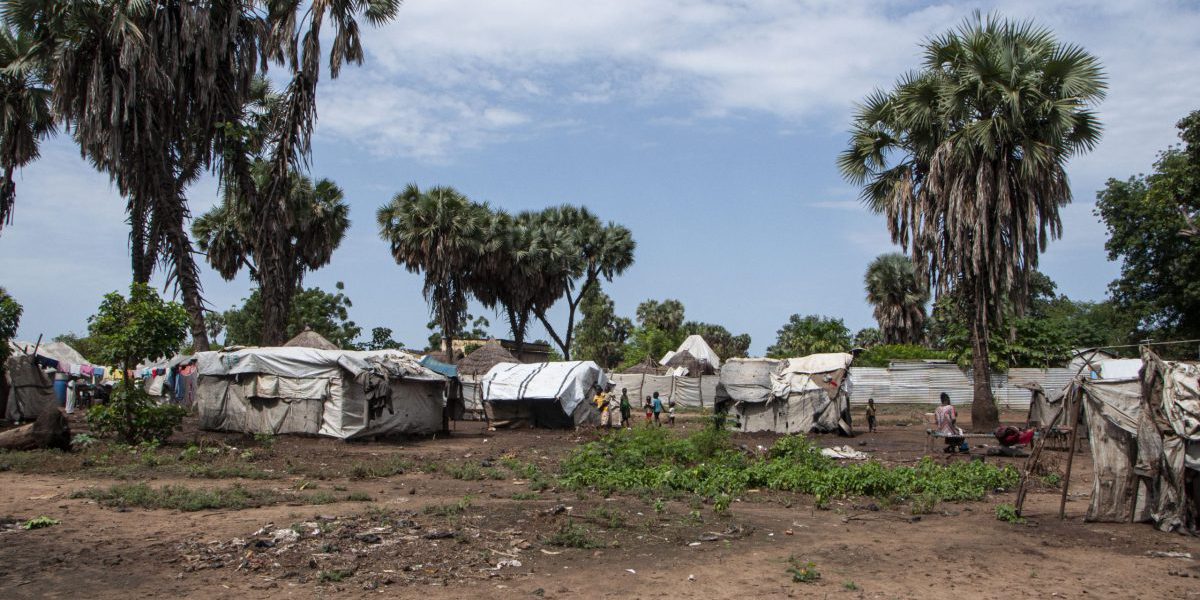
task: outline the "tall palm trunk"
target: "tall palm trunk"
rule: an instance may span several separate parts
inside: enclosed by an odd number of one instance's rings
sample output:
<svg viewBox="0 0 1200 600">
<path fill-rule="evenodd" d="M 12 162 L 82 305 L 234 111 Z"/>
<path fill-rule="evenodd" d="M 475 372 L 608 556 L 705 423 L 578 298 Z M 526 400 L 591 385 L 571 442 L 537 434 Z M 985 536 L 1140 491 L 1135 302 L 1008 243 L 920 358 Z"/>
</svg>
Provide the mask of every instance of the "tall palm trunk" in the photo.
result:
<svg viewBox="0 0 1200 600">
<path fill-rule="evenodd" d="M 982 284 L 973 278 L 970 282 L 972 292 L 972 306 L 966 311 L 969 319 L 972 347 L 973 389 L 973 396 L 971 412 L 971 429 L 975 432 L 989 432 L 995 430 L 999 423 L 999 416 L 990 385 L 989 342 L 987 311 Z"/>
<path fill-rule="evenodd" d="M 205 318 L 199 271 L 193 252 L 191 241 L 186 231 L 185 222 L 187 216 L 186 201 L 178 189 L 171 199 L 161 204 L 156 212 L 156 218 L 162 219 L 162 236 L 167 254 L 170 258 L 173 266 L 173 275 L 181 293 L 184 306 L 189 316 L 190 326 L 195 352 L 208 351 L 210 346 Z"/>
<path fill-rule="evenodd" d="M 260 214 L 258 235 L 259 239 L 256 257 L 258 264 L 258 276 L 263 306 L 263 319 L 260 343 L 265 346 L 279 346 L 286 342 L 286 335 L 294 282 L 288 266 L 292 260 L 286 246 L 286 225 L 282 222 L 283 216 L 276 210 L 262 210 Z"/>
</svg>

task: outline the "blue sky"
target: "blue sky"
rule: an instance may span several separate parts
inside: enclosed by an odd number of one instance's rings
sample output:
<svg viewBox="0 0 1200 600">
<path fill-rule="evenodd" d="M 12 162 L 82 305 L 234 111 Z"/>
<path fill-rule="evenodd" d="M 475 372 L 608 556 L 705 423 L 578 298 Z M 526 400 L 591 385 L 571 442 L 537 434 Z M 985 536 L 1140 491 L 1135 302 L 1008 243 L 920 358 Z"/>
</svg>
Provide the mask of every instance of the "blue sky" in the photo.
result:
<svg viewBox="0 0 1200 600">
<path fill-rule="evenodd" d="M 331 178 L 345 189 L 354 225 L 330 266 L 310 275 L 305 283 L 327 288 L 343 280 L 354 303 L 351 316 L 364 330 L 385 325 L 410 346 L 424 343 L 428 310 L 420 294 L 420 278 L 397 267 L 376 232 L 373 212 L 406 184 L 455 186 L 473 199 L 514 211 L 567 203 L 581 204 L 632 229 L 638 244 L 636 265 L 606 288 L 626 316 L 645 298 L 683 300 L 688 318 L 714 322 L 753 336 L 752 352 L 762 353 L 791 313 L 836 315 L 854 329 L 874 324 L 860 283 L 868 260 L 891 248 L 882 220 L 865 212 L 835 168 L 855 101 L 918 64 L 920 41 L 957 24 L 976 8 L 1034 20 L 1099 56 L 1109 73 L 1109 97 L 1098 109 L 1107 132 L 1099 148 L 1068 167 L 1076 200 L 1064 213 L 1065 235 L 1042 257 L 1042 268 L 1071 298 L 1100 300 L 1118 268 L 1104 257 L 1105 230 L 1092 214 L 1095 194 L 1109 176 L 1121 178 L 1149 170 L 1158 151 L 1177 141 L 1173 123 L 1200 104 L 1200 73 L 1193 60 L 1200 48 L 1200 10 L 1194 2 L 1025 1 L 976 3 L 773 1 L 563 2 L 559 0 L 408 0 L 392 25 L 365 32 L 366 63 L 321 84 L 312 175 Z M 104 293 L 125 287 L 129 279 L 124 204 L 105 178 L 86 165 L 67 138 L 47 142 L 41 160 L 19 173 L 15 222 L 0 235 L 0 281 L 25 307 L 20 337 L 83 331 Z M 206 297 L 216 309 L 227 309 L 249 293 L 246 276 L 227 283 L 207 268 L 203 275 Z M 216 202 L 216 184 L 208 179 L 189 191 L 192 210 L 198 215 Z M 493 318 L 493 334 L 506 335 L 500 319 Z"/>
</svg>

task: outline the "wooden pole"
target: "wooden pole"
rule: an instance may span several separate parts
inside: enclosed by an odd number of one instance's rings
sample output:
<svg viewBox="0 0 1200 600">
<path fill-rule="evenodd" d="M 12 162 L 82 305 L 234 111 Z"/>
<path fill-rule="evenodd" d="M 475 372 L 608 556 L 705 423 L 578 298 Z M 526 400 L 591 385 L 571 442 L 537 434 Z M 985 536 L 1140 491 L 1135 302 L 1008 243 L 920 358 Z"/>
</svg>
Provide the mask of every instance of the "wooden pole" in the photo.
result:
<svg viewBox="0 0 1200 600">
<path fill-rule="evenodd" d="M 1027 493 L 1028 482 L 1037 466 L 1040 462 L 1041 456 L 1048 439 L 1050 431 L 1056 426 L 1058 421 L 1063 416 L 1063 411 L 1060 411 L 1052 420 L 1049 424 L 1041 428 L 1043 432 L 1025 465 L 1020 478 L 1015 505 L 1015 510 L 1017 515 L 1021 515 L 1024 503 Z"/>
<path fill-rule="evenodd" d="M 1063 484 L 1063 489 L 1060 501 L 1060 507 L 1059 516 L 1060 520 L 1065 518 L 1065 506 L 1067 499 L 1074 458 L 1078 436 L 1078 431 L 1080 418 L 1079 416 L 1082 409 L 1082 386 L 1077 386 L 1070 395 L 1073 404 L 1071 417 L 1073 420 L 1071 430 L 1071 435 L 1068 454 L 1068 459 Z"/>
</svg>

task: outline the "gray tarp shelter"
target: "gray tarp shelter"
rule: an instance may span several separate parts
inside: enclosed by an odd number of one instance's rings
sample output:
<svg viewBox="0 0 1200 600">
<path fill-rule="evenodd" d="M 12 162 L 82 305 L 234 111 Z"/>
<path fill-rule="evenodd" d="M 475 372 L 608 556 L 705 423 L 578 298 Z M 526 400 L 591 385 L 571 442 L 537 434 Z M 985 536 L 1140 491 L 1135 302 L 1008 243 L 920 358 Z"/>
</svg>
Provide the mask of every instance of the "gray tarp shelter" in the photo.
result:
<svg viewBox="0 0 1200 600">
<path fill-rule="evenodd" d="M 433 433 L 441 429 L 446 378 L 421 365 L 413 356 L 397 350 L 363 351 L 326 350 L 302 347 L 244 348 L 229 352 L 204 352 L 196 354 L 198 373 L 196 403 L 202 429 L 275 434 L 293 433 L 312 434 L 348 439 L 380 435 Z"/>
<path fill-rule="evenodd" d="M 1069 392 L 1082 398 L 1087 416 L 1095 474 L 1091 500 L 1086 518 L 1090 521 L 1151 522 L 1160 530 L 1200 533 L 1200 363 L 1163 361 L 1149 351 L 1143 351 L 1144 367 L 1136 378 L 1108 379 L 1079 379 Z"/>
<path fill-rule="evenodd" d="M 845 353 L 828 353 L 777 361 L 769 359 L 734 359 L 726 362 L 722 370 L 719 393 L 725 401 L 720 405 L 732 405 L 739 429 L 746 432 L 767 431 L 783 433 L 834 432 L 851 435 L 852 429 L 849 411 L 850 388 L 848 375 L 853 356 Z"/>
<path fill-rule="evenodd" d="M 51 378 L 36 364 L 32 355 L 14 354 L 6 361 L 4 374 L 9 386 L 9 393 L 6 404 L 4 418 L 10 421 L 28 421 L 36 419 L 49 406 L 57 402 Z"/>
<path fill-rule="evenodd" d="M 537 427 L 562 428 L 599 424 L 599 413 L 591 402 L 596 385 L 603 387 L 608 383 L 605 372 L 593 361 L 570 361 L 530 364 L 500 363 L 491 368 L 479 382 L 489 419 L 495 427 L 525 424 Z"/>
</svg>

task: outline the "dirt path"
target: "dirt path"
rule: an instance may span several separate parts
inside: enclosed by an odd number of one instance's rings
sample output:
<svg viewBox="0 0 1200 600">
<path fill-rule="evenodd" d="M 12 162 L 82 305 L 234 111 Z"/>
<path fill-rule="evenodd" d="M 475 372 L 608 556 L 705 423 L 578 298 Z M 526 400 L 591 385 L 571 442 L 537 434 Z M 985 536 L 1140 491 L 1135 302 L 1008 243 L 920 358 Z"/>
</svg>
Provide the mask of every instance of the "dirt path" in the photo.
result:
<svg viewBox="0 0 1200 600">
<path fill-rule="evenodd" d="M 1014 501 L 1010 491 L 976 503 L 938 505 L 933 513 L 912 517 L 904 506 L 879 508 L 866 501 L 841 501 L 819 511 L 806 496 L 749 492 L 723 517 L 680 501 L 665 503 L 659 513 L 648 500 L 630 496 L 604 497 L 550 489 L 534 494 L 528 481 L 507 474 L 502 479 L 460 480 L 436 470 L 435 464 L 488 464 L 514 456 L 527 463 L 549 465 L 594 433 L 515 431 L 488 432 L 466 426 L 449 439 L 351 445 L 316 439 L 281 439 L 259 466 L 276 472 L 302 461 L 309 470 L 263 480 L 191 478 L 172 473 L 149 480 L 150 485 L 288 490 L 311 484 L 338 496 L 331 504 L 278 504 L 239 510 L 178 511 L 110 508 L 71 494 L 84 489 L 131 483 L 86 471 L 46 474 L 0 473 L 0 515 L 24 519 L 43 514 L 62 522 L 42 530 L 0 530 L 0 587 L 5 598 L 48 598 L 166 596 L 189 598 L 301 597 L 344 598 L 374 595 L 432 598 L 494 597 L 731 598 L 1200 598 L 1200 561 L 1149 556 L 1148 552 L 1186 552 L 1200 558 L 1200 540 L 1160 532 L 1145 524 L 1091 524 L 1082 522 L 1091 474 L 1087 453 L 1078 455 L 1065 521 L 1057 518 L 1058 490 L 1040 489 L 1031 494 L 1024 526 L 996 520 L 994 505 Z M 914 462 L 924 451 L 923 428 L 885 425 L 882 432 L 848 441 L 890 462 Z M 571 522 L 588 522 L 602 547 L 590 549 L 555 546 L 549 539 Z M 428 466 L 381 478 L 354 478 L 351 465 L 399 458 Z M 266 524 L 269 533 L 293 527 L 301 532 L 301 542 L 261 548 L 246 545 Z M 813 583 L 794 583 L 788 571 L 791 561 L 814 564 L 821 577 Z M 736 440 L 750 447 L 771 442 L 759 435 Z M 344 501 L 352 494 L 370 495 L 370 502 Z M 845 439 L 821 438 L 821 445 L 841 445 Z M 464 505 L 449 516 L 437 511 Z M 317 481 L 311 473 L 335 474 Z M 453 529 L 454 537 L 435 537 Z"/>
</svg>

